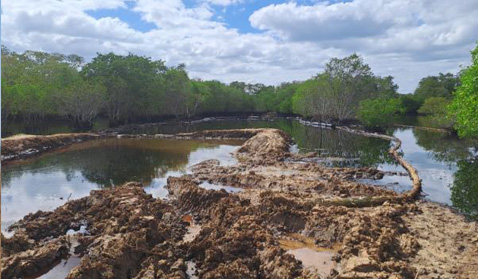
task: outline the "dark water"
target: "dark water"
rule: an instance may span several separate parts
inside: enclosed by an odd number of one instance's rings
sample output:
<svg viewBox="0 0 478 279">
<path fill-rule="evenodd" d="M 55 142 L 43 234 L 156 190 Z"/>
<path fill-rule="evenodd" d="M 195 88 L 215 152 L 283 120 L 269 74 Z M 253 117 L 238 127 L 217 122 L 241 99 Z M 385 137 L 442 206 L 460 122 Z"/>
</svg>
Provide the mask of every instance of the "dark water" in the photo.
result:
<svg viewBox="0 0 478 279">
<path fill-rule="evenodd" d="M 110 139 L 84 143 L 20 163 L 5 165 L 2 169 L 2 231 L 11 223 L 36 210 L 51 210 L 65 202 L 68 198 L 74 199 L 88 195 L 90 190 L 115 185 L 119 185 L 127 181 L 141 181 L 145 184 L 147 191 L 158 197 L 163 197 L 167 194 L 163 186 L 168 176 L 181 174 L 187 172 L 188 167 L 205 159 L 218 158 L 225 164 L 235 163 L 229 153 L 234 150 L 240 142 L 212 142 L 167 140 Z M 406 160 L 410 161 L 418 170 L 423 182 L 424 191 L 428 199 L 451 205 L 468 215 L 478 215 L 478 166 L 477 157 L 478 143 L 461 140 L 447 134 L 407 128 L 388 131 L 403 140 L 402 150 Z M 340 131 L 304 126 L 292 119 L 279 119 L 274 121 L 220 120 L 187 125 L 183 124 L 146 125 L 141 128 L 127 129 L 123 132 L 147 134 L 187 132 L 206 129 L 225 129 L 259 127 L 270 127 L 282 129 L 291 135 L 297 144 L 292 148 L 300 152 L 316 151 L 320 156 L 329 158 L 324 163 L 342 166 L 376 166 L 381 169 L 402 171 L 387 154 L 390 143 L 384 140 L 364 137 Z M 411 186 L 408 177 L 386 176 L 379 184 L 400 191 L 408 190 Z"/>
</svg>

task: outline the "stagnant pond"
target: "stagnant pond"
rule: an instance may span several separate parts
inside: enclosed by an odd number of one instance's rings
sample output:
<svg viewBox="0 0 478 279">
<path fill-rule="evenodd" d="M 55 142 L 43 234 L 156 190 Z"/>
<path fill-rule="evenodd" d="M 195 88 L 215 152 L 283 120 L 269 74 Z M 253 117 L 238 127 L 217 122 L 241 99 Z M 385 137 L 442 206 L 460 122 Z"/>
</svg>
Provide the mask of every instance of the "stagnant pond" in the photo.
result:
<svg viewBox="0 0 478 279">
<path fill-rule="evenodd" d="M 146 191 L 160 198 L 165 197 L 167 192 L 164 188 L 167 176 L 176 176 L 187 172 L 190 166 L 206 159 L 217 158 L 224 164 L 234 164 L 236 160 L 229 154 L 242 143 L 238 141 L 217 141 L 138 139 L 106 139 L 79 144 L 29 160 L 5 165 L 2 169 L 1 223 L 3 233 L 8 226 L 28 213 L 38 210 L 51 210 L 71 199 L 87 196 L 90 190 L 118 185 L 128 181 L 141 181 L 146 187 Z M 476 142 L 463 141 L 444 133 L 407 128 L 387 131 L 403 140 L 402 150 L 406 160 L 410 161 L 419 171 L 419 175 L 423 180 L 424 193 L 428 199 L 454 206 L 465 214 L 474 215 L 478 214 L 478 163 L 476 159 L 478 147 Z M 124 133 L 154 134 L 161 133 L 174 133 L 207 129 L 230 129 L 254 127 L 272 127 L 282 129 L 291 135 L 297 144 L 292 149 L 299 152 L 314 151 L 324 158 L 321 162 L 328 165 L 351 166 L 375 166 L 385 170 L 401 170 L 387 154 L 390 143 L 384 140 L 360 136 L 341 131 L 305 126 L 293 119 L 280 119 L 272 121 L 231 119 L 200 122 L 193 124 L 180 124 L 174 123 L 131 127 L 123 130 Z M 411 185 L 407 177 L 395 176 L 387 176 L 378 183 L 382 186 L 402 191 L 409 189 Z M 203 187 L 214 188 L 210 184 Z M 225 189 L 232 192 L 236 189 Z"/>
</svg>

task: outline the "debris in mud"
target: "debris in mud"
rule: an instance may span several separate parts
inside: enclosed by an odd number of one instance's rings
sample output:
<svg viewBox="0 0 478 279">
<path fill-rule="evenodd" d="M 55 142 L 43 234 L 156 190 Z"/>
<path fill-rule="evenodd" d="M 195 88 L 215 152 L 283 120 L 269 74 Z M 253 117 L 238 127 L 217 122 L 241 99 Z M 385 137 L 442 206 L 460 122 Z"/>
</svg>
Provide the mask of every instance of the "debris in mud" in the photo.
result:
<svg viewBox="0 0 478 279">
<path fill-rule="evenodd" d="M 425 278 L 472 278 L 478 271 L 478 266 L 474 263 L 478 250 L 477 225 L 461 218 L 448 209 L 428 202 L 415 201 L 389 190 L 357 182 L 358 177 L 379 179 L 385 174 L 373 168 L 328 168 L 314 161 L 303 162 L 304 155 L 289 153 L 290 139 L 283 132 L 273 129 L 246 129 L 240 130 L 206 131 L 174 135 L 178 138 L 249 138 L 235 154 L 240 162 L 233 166 L 221 166 L 217 160 L 207 160 L 192 167 L 192 173 L 178 177 L 169 177 L 167 183 L 170 200 L 155 199 L 146 193 L 139 183 L 128 183 L 123 186 L 93 191 L 88 197 L 71 201 L 51 212 L 37 212 L 28 215 L 12 226 L 16 233 L 9 239 L 2 238 L 2 277 L 7 278 L 33 276 L 39 272 L 46 272 L 67 256 L 71 248 L 71 242 L 65 234 L 71 229 L 76 231 L 86 225 L 88 233 L 75 233 L 77 243 L 74 252 L 80 255 L 82 261 L 70 271 L 67 278 L 208 278 L 400 278 L 404 279 Z M 366 201 L 361 206 L 325 201 Z M 218 188 L 229 186 L 242 191 L 228 191 Z M 217 186 L 217 189 L 205 189 L 203 184 Z M 378 197 L 384 198 L 372 203 L 366 202 Z M 451 229 L 450 220 L 455 220 Z"/>
</svg>

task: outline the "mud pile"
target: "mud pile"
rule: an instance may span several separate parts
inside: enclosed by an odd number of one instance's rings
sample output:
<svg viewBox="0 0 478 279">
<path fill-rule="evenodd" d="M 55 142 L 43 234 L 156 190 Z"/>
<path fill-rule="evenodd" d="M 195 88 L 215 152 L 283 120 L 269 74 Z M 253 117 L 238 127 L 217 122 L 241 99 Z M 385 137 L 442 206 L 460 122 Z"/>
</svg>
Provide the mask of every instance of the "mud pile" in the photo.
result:
<svg viewBox="0 0 478 279">
<path fill-rule="evenodd" d="M 81 257 L 80 265 L 72 269 L 67 278 L 338 278 L 393 278 L 397 279 L 432 278 L 473 278 L 477 273 L 478 227 L 446 208 L 427 202 L 411 200 L 389 190 L 357 182 L 356 178 L 381 179 L 384 174 L 376 169 L 364 168 L 328 168 L 313 162 L 305 162 L 304 158 L 314 154 L 298 155 L 289 153 L 290 138 L 280 131 L 273 129 L 248 129 L 242 130 L 207 131 L 174 135 L 178 138 L 249 138 L 235 154 L 240 162 L 234 166 L 221 166 L 217 160 L 207 160 L 192 167 L 191 174 L 168 178 L 166 187 L 169 193 L 169 200 L 158 200 L 145 193 L 139 183 L 129 183 L 119 187 L 94 191 L 87 197 L 69 202 L 52 212 L 39 212 L 28 215 L 12 226 L 16 234 L 10 239 L 2 238 L 2 278 L 34 277 L 46 272 L 60 260 L 74 253 Z M 224 190 L 206 190 L 200 186 L 205 182 L 218 185 L 243 188 L 241 192 L 229 193 Z M 310 258 L 324 259 L 311 264 L 297 256 L 298 248 L 311 254 Z M 77 230 L 86 225 L 87 233 L 66 234 L 70 229 Z"/>
<path fill-rule="evenodd" d="M 59 147 L 70 145 L 76 143 L 99 138 L 100 135 L 92 133 L 73 133 L 71 134 L 58 134 L 45 136 L 29 135 L 20 135 L 6 138 L 2 140 L 1 161 L 3 162 L 25 158 L 40 154 Z"/>
<path fill-rule="evenodd" d="M 164 245 L 168 242 L 174 243 L 181 239 L 185 231 L 185 225 L 175 220 L 176 216 L 174 208 L 146 194 L 139 183 L 129 183 L 124 186 L 110 189 L 92 191 L 90 196 L 77 200 L 71 201 L 51 212 L 39 212 L 28 215 L 11 227 L 15 232 L 14 236 L 7 240 L 8 246 L 3 240 L 2 259 L 2 278 L 11 278 L 35 277 L 49 268 L 60 259 L 68 256 L 68 252 L 72 249 L 84 255 L 79 266 L 71 271 L 68 278 L 129 278 L 139 272 L 142 263 L 156 245 Z M 78 244 L 74 248 L 67 234 L 70 229 L 77 230 L 83 225 L 87 227 L 88 234 L 79 234 Z"/>
</svg>

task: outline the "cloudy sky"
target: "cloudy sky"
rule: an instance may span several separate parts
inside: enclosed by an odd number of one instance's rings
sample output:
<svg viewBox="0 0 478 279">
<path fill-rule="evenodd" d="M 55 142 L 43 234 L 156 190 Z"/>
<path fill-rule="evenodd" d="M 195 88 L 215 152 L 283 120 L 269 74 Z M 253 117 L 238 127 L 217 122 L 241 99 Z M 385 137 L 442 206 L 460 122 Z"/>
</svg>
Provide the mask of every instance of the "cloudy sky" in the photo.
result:
<svg viewBox="0 0 478 279">
<path fill-rule="evenodd" d="M 469 53 L 478 39 L 478 0 L 372 0 L 330 1 L 216 0 L 138 0 L 134 1 L 112 0 L 1 0 L 1 43 L 16 51 L 33 50 L 80 54 L 88 60 L 95 56 L 97 52 L 103 53 L 112 51 L 119 54 L 133 53 L 164 60 L 170 65 L 185 63 L 192 78 L 215 79 L 227 82 L 236 80 L 277 84 L 283 81 L 303 80 L 321 71 L 326 61 L 333 57 L 343 57 L 355 52 L 361 54 L 377 75 L 394 75 L 402 93 L 412 92 L 422 77 L 443 72 L 456 72 L 471 59 Z"/>
</svg>

